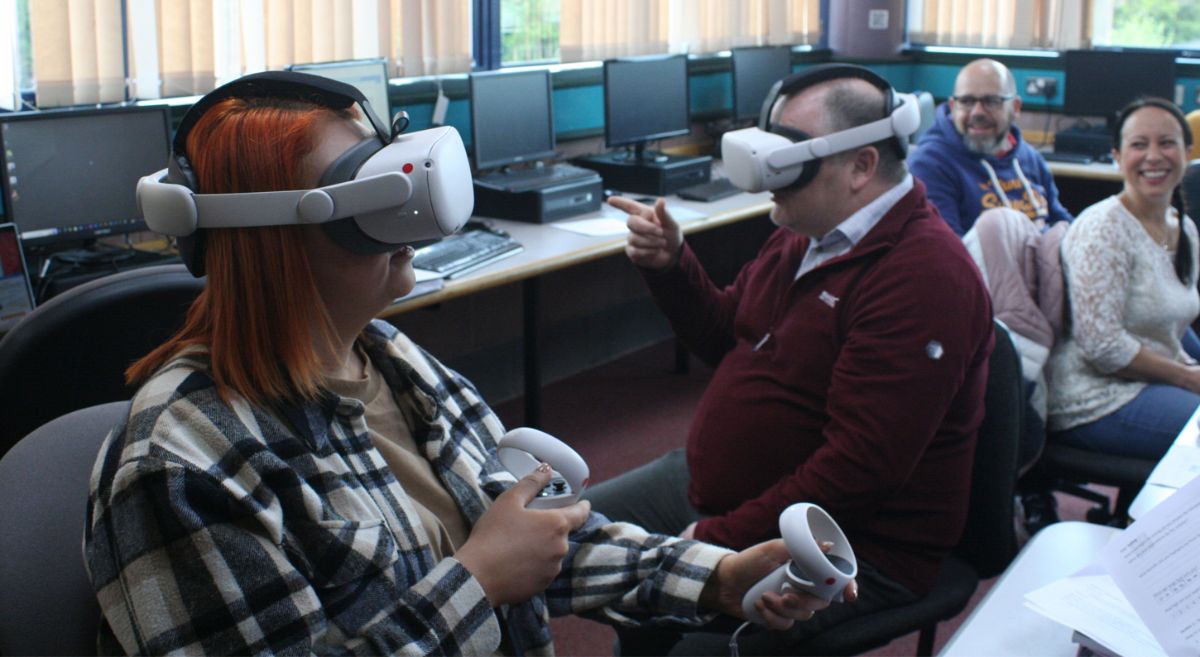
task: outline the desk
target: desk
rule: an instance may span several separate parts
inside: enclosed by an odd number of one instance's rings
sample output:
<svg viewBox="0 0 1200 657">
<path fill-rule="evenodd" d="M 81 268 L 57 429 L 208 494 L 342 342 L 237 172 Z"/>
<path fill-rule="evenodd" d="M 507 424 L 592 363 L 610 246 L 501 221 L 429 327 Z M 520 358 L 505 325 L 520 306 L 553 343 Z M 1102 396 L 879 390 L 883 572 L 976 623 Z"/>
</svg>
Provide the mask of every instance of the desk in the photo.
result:
<svg viewBox="0 0 1200 657">
<path fill-rule="evenodd" d="M 1063 162 L 1047 162 L 1049 169 L 1055 178 L 1056 184 L 1059 190 L 1059 199 L 1063 206 L 1073 215 L 1077 215 L 1091 205 L 1119 192 L 1123 184 L 1121 174 L 1114 163 L 1099 163 L 1079 164 Z"/>
<path fill-rule="evenodd" d="M 523 245 L 524 251 L 480 269 L 459 279 L 448 280 L 440 291 L 396 303 L 380 315 L 388 317 L 519 281 L 522 285 L 525 425 L 536 427 L 541 423 L 541 365 L 538 345 L 541 310 L 540 277 L 545 274 L 623 252 L 626 235 L 588 236 L 547 225 L 496 219 L 489 219 Z M 769 193 L 749 194 L 742 193 L 710 203 L 683 200 L 673 196 L 668 198 L 668 206 L 683 208 L 699 213 L 702 217 L 680 223 L 685 235 L 764 215 L 773 207 Z M 561 223 L 610 215 L 595 212 L 565 219 Z"/>
<path fill-rule="evenodd" d="M 1185 453 L 1194 451 L 1200 438 L 1200 408 L 1197 408 L 1182 429 L 1170 448 L 1150 475 L 1143 487 L 1130 505 L 1129 515 L 1132 520 L 1142 516 L 1160 502 L 1176 491 L 1175 482 L 1167 482 L 1164 477 L 1165 472 L 1174 464 L 1184 459 L 1190 462 L 1193 455 Z"/>
<path fill-rule="evenodd" d="M 943 657 L 976 657 L 980 655 L 1024 657 L 1074 657 L 1078 646 L 1071 641 L 1072 630 L 1023 606 L 1025 594 L 1071 574 L 1091 563 L 1119 528 L 1072 521 L 1052 524 L 1036 534 L 1020 553 L 939 654 Z"/>
<path fill-rule="evenodd" d="M 1048 161 L 1047 166 L 1056 179 L 1061 178 L 1070 178 L 1114 182 L 1120 183 L 1122 179 L 1121 174 L 1115 163 L 1099 163 L 1095 162 L 1086 164 Z"/>
</svg>

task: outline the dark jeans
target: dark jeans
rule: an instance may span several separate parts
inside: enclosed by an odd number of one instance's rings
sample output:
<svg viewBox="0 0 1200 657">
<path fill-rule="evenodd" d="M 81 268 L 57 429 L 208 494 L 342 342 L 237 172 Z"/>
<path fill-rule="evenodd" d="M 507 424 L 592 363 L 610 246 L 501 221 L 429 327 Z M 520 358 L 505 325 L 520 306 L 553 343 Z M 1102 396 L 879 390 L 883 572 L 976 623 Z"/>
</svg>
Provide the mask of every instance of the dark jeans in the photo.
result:
<svg viewBox="0 0 1200 657">
<path fill-rule="evenodd" d="M 1086 424 L 1080 425 L 1055 434 L 1055 439 L 1064 443 L 1100 452 L 1153 460 L 1159 460 L 1170 447 L 1200 403 L 1200 395 L 1171 385 L 1153 383 L 1147 385 L 1136 397 L 1112 413 Z M 1184 350 L 1193 358 L 1200 360 L 1200 340 L 1190 327 L 1181 339 Z"/>
<path fill-rule="evenodd" d="M 591 501 L 593 509 L 613 520 L 631 522 L 657 533 L 678 534 L 689 524 L 704 517 L 687 500 L 688 475 L 684 450 L 679 448 L 656 460 L 588 489 L 583 497 Z M 796 643 L 828 630 L 835 631 L 837 625 L 849 619 L 871 612 L 912 603 L 919 598 L 910 591 L 860 559 L 857 579 L 859 596 L 855 602 L 835 603 L 808 621 L 798 622 L 787 632 L 776 632 L 754 627 L 741 632 L 738 643 L 741 655 L 796 655 Z M 700 628 L 684 629 L 669 627 L 638 629 L 617 628 L 621 655 L 729 655 L 729 637 L 742 621 L 722 616 Z"/>
</svg>

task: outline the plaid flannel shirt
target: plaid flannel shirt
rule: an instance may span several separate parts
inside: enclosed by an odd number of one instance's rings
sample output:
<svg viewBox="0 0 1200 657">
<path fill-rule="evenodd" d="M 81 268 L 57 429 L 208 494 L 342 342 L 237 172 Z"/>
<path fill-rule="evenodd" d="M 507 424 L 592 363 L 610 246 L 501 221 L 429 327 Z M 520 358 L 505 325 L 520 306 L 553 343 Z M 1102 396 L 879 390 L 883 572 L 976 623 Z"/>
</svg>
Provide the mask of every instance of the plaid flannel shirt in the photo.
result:
<svg viewBox="0 0 1200 657">
<path fill-rule="evenodd" d="M 329 395 L 319 402 L 300 402 L 276 409 L 256 407 L 237 397 L 223 403 L 207 373 L 207 353 L 191 348 L 163 368 L 135 396 L 128 421 L 109 436 L 94 467 L 85 537 L 86 562 L 111 636 L 128 653 L 217 653 L 493 654 L 502 644 L 516 654 L 553 654 L 548 616 L 575 613 L 598 620 L 631 625 L 701 623 L 696 603 L 703 584 L 726 550 L 646 532 L 595 514 L 572 535 L 561 573 L 544 593 L 525 603 L 492 609 L 476 579 L 453 557 L 435 561 L 412 503 L 368 437 L 361 402 Z M 427 425 L 414 427 L 414 438 L 467 519 L 474 524 L 492 499 L 515 482 L 494 456 L 502 425 L 470 383 L 432 358 L 389 324 L 377 320 L 359 338 L 395 394 L 414 394 Z"/>
</svg>

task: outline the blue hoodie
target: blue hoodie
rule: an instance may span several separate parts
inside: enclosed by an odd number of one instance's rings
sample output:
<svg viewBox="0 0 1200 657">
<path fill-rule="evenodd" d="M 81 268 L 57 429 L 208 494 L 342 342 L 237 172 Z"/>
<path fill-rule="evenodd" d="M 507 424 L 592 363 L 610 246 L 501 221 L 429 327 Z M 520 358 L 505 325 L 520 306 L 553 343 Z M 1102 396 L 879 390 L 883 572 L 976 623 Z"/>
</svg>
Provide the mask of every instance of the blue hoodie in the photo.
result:
<svg viewBox="0 0 1200 657">
<path fill-rule="evenodd" d="M 983 155 L 968 150 L 953 123 L 946 103 L 938 107 L 935 121 L 908 158 L 909 167 L 913 175 L 925 184 L 928 197 L 951 228 L 961 236 L 971 228 L 982 211 L 992 208 L 1009 206 L 1035 219 L 1042 215 L 1048 225 L 1060 221 L 1070 221 L 1072 217 L 1059 201 L 1057 189 L 1043 157 L 1023 140 L 1019 127 L 1015 123 L 1009 127 L 1017 145 L 1003 156 Z M 1002 189 L 1007 204 L 997 192 L 997 185 Z"/>
</svg>

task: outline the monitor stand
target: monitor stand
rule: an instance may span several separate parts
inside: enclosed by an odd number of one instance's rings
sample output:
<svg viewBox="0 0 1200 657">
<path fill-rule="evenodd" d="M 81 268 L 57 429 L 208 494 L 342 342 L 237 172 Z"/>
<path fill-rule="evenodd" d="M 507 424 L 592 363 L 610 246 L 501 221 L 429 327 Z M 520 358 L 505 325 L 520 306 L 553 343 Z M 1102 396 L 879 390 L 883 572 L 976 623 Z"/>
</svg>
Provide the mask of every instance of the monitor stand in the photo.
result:
<svg viewBox="0 0 1200 657">
<path fill-rule="evenodd" d="M 602 176 L 606 188 L 635 193 L 659 195 L 668 195 L 681 188 L 709 181 L 712 157 L 708 156 L 685 156 L 669 155 L 646 150 L 643 143 L 638 143 L 632 151 L 626 150 L 582 157 L 575 160 L 575 164 L 595 170 Z"/>
</svg>

